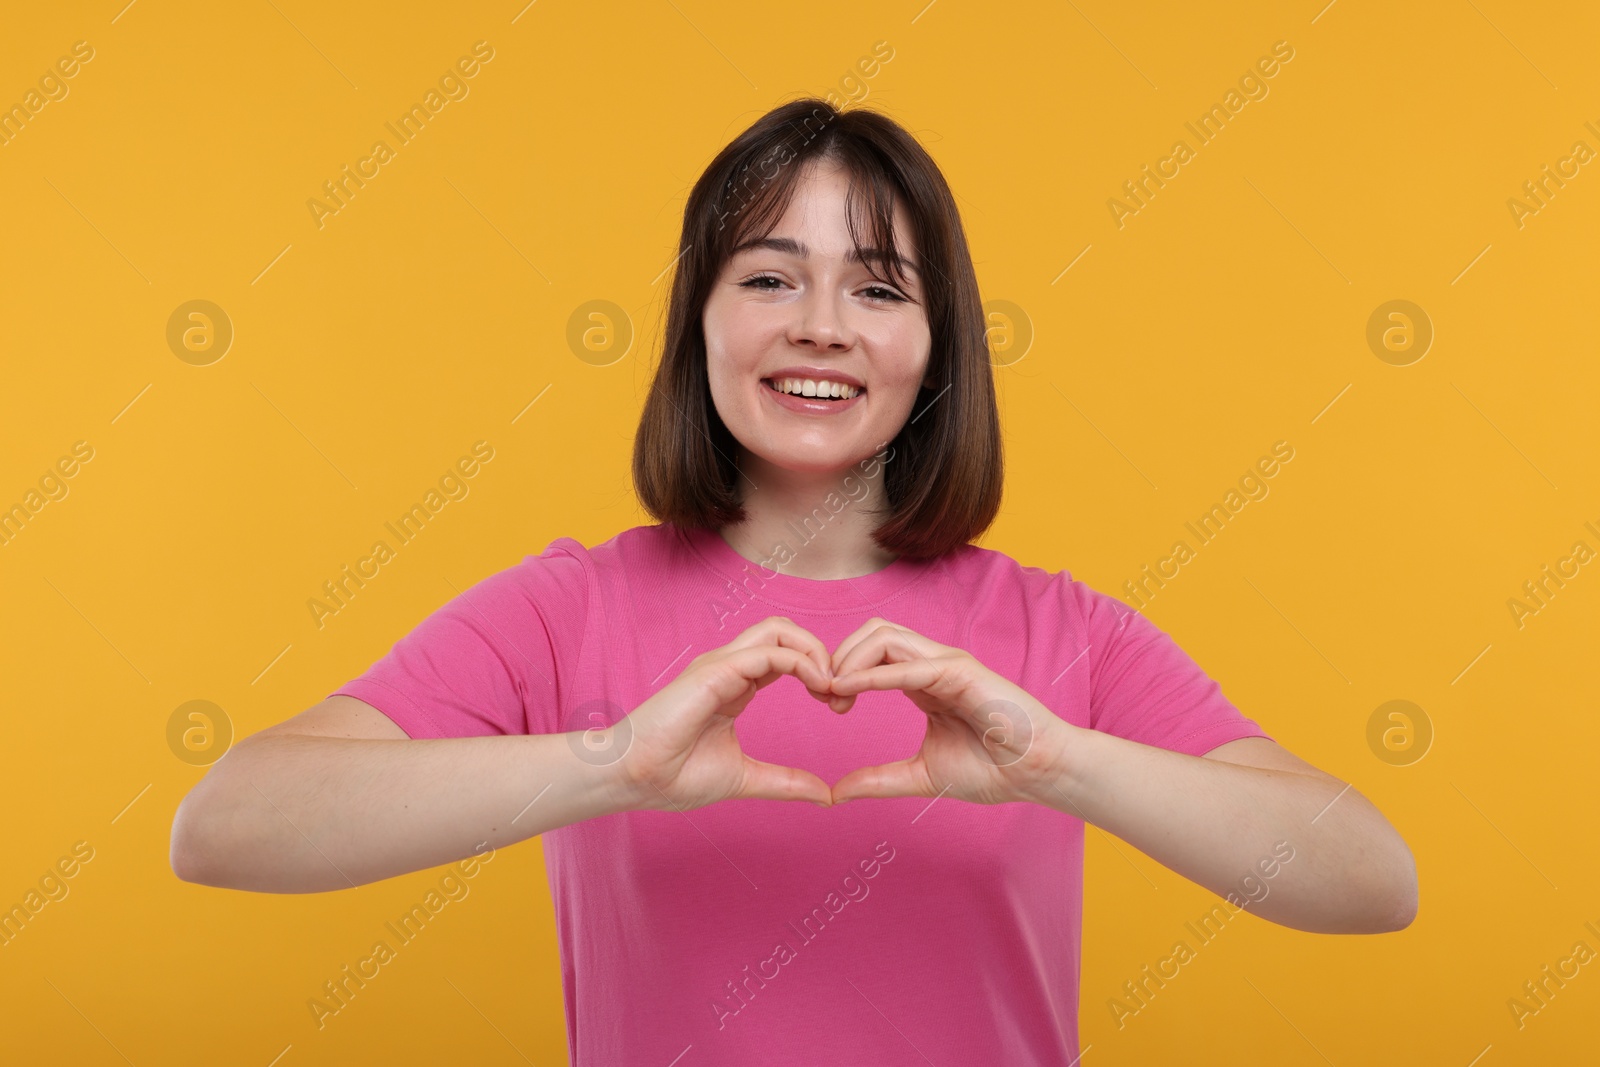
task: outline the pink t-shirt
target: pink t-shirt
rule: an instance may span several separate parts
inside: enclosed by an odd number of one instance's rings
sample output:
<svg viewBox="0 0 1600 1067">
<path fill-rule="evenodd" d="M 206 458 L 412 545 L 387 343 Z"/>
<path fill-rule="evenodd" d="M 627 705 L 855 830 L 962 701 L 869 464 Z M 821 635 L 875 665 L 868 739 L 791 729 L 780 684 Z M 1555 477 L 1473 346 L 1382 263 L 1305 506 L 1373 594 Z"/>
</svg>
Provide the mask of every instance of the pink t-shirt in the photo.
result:
<svg viewBox="0 0 1600 1067">
<path fill-rule="evenodd" d="M 587 820 L 541 836 L 558 930 L 571 1062 L 582 1067 L 620 1065 L 1023 1064 L 1067 1067 L 1077 1059 L 1084 825 L 1078 818 L 1029 802 L 983 805 L 945 798 L 863 799 L 829 810 L 804 802 L 732 800 L 689 811 L 630 811 Z M 1262 732 L 1165 633 L 1119 600 L 1060 573 L 1020 565 L 1004 553 L 970 545 L 931 562 L 902 558 L 866 577 L 820 581 L 775 573 L 741 557 L 717 532 L 664 525 L 636 526 L 591 549 L 565 537 L 444 604 L 339 691 L 379 707 L 415 739 L 576 731 L 615 722 L 677 676 L 690 660 L 771 615 L 788 616 L 832 648 L 876 615 L 970 653 L 1070 723 L 1192 755 Z M 848 715 L 836 716 L 786 675 L 759 692 L 735 723 L 741 746 L 753 758 L 805 768 L 834 783 L 852 768 L 911 757 L 925 734 L 926 717 L 902 692 L 864 692 Z"/>
</svg>

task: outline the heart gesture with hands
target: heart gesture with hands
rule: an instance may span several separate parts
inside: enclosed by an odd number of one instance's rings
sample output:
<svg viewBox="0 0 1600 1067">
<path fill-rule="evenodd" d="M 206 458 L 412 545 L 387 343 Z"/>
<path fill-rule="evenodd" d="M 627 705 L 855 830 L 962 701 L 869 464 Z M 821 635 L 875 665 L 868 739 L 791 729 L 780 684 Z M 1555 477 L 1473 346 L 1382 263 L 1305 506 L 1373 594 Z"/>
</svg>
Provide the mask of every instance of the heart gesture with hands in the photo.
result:
<svg viewBox="0 0 1600 1067">
<path fill-rule="evenodd" d="M 861 797 L 934 796 L 945 794 L 974 803 L 1042 802 L 1074 728 L 1016 684 L 992 671 L 963 649 L 940 644 L 911 629 L 874 617 L 843 641 L 832 655 L 831 708 L 840 713 L 848 711 L 861 691 L 900 690 L 927 716 L 927 732 L 918 753 L 904 761 L 853 769 L 831 787 L 834 804 Z"/>
<path fill-rule="evenodd" d="M 941 796 L 988 804 L 1044 800 L 1074 729 L 1017 685 L 985 667 L 971 655 L 875 616 L 847 638 L 831 656 L 818 638 L 786 617 L 770 617 L 750 627 L 728 644 L 695 657 L 678 676 L 618 723 L 583 735 L 586 762 L 615 767 L 629 808 L 685 811 L 725 799 L 758 798 L 811 801 L 825 807 L 862 797 Z M 902 761 L 853 769 L 831 787 L 810 771 L 754 760 L 740 749 L 733 723 L 760 689 L 786 674 L 799 678 L 813 696 L 841 715 L 850 712 L 860 692 L 899 689 L 927 716 L 927 731 L 918 754 Z"/>
<path fill-rule="evenodd" d="M 744 631 L 727 644 L 698 655 L 672 680 L 619 722 L 604 729 L 584 732 L 600 736 L 587 748 L 604 754 L 597 763 L 618 768 L 626 808 L 687 811 L 726 799 L 756 798 L 811 801 L 825 807 L 833 803 L 828 784 L 810 771 L 755 760 L 742 751 L 733 725 L 759 690 L 786 674 L 798 677 L 818 700 L 829 700 L 828 686 L 831 680 L 826 649 L 818 638 L 785 617 L 769 617 Z"/>
</svg>

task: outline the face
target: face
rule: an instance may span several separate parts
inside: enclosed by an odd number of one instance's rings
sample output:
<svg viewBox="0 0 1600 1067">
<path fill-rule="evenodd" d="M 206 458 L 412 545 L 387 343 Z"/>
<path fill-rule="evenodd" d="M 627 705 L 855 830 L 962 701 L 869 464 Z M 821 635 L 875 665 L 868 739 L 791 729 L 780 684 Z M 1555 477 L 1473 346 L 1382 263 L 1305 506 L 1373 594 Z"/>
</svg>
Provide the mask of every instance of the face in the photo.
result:
<svg viewBox="0 0 1600 1067">
<path fill-rule="evenodd" d="M 785 213 L 762 244 L 736 251 L 717 279 L 703 313 L 710 391 L 718 413 L 745 451 L 740 466 L 763 465 L 804 473 L 837 472 L 866 458 L 894 439 L 910 416 L 926 379 L 931 343 L 917 256 L 904 207 L 895 204 L 895 247 L 908 266 L 906 287 L 874 278 L 868 264 L 855 261 L 845 211 L 848 174 L 832 164 L 814 164 L 799 178 Z M 816 380 L 818 394 L 844 393 L 845 399 L 781 394 L 773 384 L 789 379 Z M 857 384 L 857 396 L 831 386 L 832 382 Z M 880 264 L 880 275 L 893 276 Z"/>
</svg>

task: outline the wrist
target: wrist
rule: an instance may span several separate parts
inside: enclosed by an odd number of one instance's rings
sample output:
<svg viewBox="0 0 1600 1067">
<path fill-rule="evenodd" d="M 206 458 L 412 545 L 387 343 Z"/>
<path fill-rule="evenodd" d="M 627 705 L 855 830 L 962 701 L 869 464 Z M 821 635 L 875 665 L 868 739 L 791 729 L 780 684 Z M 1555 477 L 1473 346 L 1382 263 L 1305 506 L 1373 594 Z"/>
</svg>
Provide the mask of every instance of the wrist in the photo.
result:
<svg viewBox="0 0 1600 1067">
<path fill-rule="evenodd" d="M 616 725 L 566 733 L 566 739 L 579 764 L 578 768 L 592 789 L 598 814 L 612 814 L 651 807 L 650 800 L 654 791 L 634 773 L 637 759 L 629 752 L 631 737 L 625 729 L 619 733 Z"/>
<path fill-rule="evenodd" d="M 1059 729 L 1053 729 L 1039 766 L 1028 791 L 1030 800 L 1082 819 L 1084 814 L 1075 807 L 1076 790 L 1083 784 L 1083 770 L 1087 762 L 1092 762 L 1096 742 L 1104 736 L 1093 730 L 1057 720 Z"/>
<path fill-rule="evenodd" d="M 605 728 L 607 745 L 615 746 L 616 758 L 607 768 L 610 776 L 609 783 L 616 811 L 659 810 L 665 807 L 661 793 L 641 771 L 641 761 L 637 752 L 631 751 L 633 738 L 627 726 L 620 724 Z"/>
</svg>

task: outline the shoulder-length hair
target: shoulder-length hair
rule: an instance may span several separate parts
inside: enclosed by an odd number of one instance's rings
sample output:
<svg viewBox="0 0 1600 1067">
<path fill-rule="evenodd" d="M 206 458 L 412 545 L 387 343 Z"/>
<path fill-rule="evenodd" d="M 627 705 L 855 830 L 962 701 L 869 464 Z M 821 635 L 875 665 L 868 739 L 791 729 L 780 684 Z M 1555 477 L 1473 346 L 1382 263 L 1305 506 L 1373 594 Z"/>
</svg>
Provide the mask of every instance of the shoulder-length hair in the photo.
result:
<svg viewBox="0 0 1600 1067">
<path fill-rule="evenodd" d="M 999 511 L 1003 478 L 1002 445 L 984 313 L 957 205 L 936 163 L 907 131 L 883 114 L 864 109 L 838 110 L 822 99 L 806 97 L 781 105 L 760 118 L 714 157 L 687 199 L 662 354 L 642 412 L 633 448 L 632 475 L 640 503 L 657 521 L 686 527 L 715 528 L 745 521 L 735 456 L 741 447 L 715 410 L 709 386 L 702 313 L 715 282 L 736 246 L 769 235 L 786 208 L 798 176 L 811 161 L 838 161 L 851 176 L 846 214 L 854 247 L 884 250 L 883 258 L 862 257 L 879 281 L 886 270 L 900 286 L 906 279 L 892 238 L 895 204 L 903 203 L 916 244 L 931 343 L 926 385 L 882 464 L 886 506 L 872 536 L 880 547 L 901 557 L 930 558 L 961 547 L 986 530 Z M 863 247 L 855 209 L 864 191 L 870 219 L 870 238 Z"/>
</svg>

